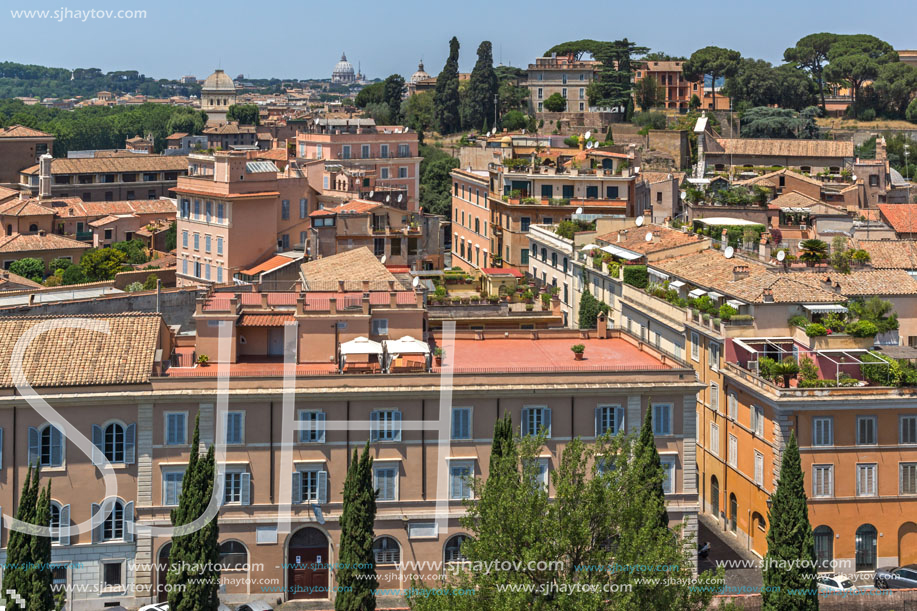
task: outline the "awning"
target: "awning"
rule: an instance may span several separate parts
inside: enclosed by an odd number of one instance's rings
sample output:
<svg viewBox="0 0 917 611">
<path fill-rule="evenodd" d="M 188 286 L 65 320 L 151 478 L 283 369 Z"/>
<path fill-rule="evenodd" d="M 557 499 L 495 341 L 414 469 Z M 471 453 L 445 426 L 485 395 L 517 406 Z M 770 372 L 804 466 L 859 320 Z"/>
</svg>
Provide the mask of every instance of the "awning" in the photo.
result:
<svg viewBox="0 0 917 611">
<path fill-rule="evenodd" d="M 687 295 L 691 298 L 698 298 L 706 294 L 706 291 L 703 289 L 698 289 L 700 288 L 692 290 Z"/>
<path fill-rule="evenodd" d="M 613 245 L 602 246 L 600 250 L 629 261 L 635 260 L 640 258 L 644 255 Z"/>
<path fill-rule="evenodd" d="M 743 302 L 735 299 L 731 299 L 726 301 L 726 304 L 733 308 L 737 310 L 743 306 L 748 305 Z"/>
<path fill-rule="evenodd" d="M 356 354 L 360 355 L 365 354 L 374 354 L 381 355 L 383 352 L 382 344 L 361 336 L 347 342 L 342 343 L 340 347 L 341 355 Z"/>
<path fill-rule="evenodd" d="M 709 218 L 695 218 L 694 221 L 701 224 L 712 226 L 727 226 L 731 225 L 736 226 L 762 226 L 765 224 L 746 220 L 748 219 L 725 217 L 711 217 Z"/>
<path fill-rule="evenodd" d="M 404 336 L 397 340 L 388 340 L 384 342 L 385 348 L 388 353 L 392 355 L 417 354 L 429 354 L 430 350 L 429 345 L 421 341 L 410 336 Z"/>
<path fill-rule="evenodd" d="M 722 299 L 723 295 L 719 293 L 714 291 L 711 291 L 706 294 L 713 300 Z"/>
<path fill-rule="evenodd" d="M 844 306 L 836 304 L 820 304 L 818 305 L 803 305 L 804 308 L 809 311 L 816 314 L 837 313 L 848 313 L 848 308 Z"/>
<path fill-rule="evenodd" d="M 685 286 L 685 282 L 678 280 L 674 280 L 670 282 L 669 283 L 669 288 L 679 289 Z"/>
<path fill-rule="evenodd" d="M 238 322 L 238 326 L 251 327 L 282 327 L 287 322 L 292 322 L 295 317 L 291 314 L 243 314 Z"/>
</svg>

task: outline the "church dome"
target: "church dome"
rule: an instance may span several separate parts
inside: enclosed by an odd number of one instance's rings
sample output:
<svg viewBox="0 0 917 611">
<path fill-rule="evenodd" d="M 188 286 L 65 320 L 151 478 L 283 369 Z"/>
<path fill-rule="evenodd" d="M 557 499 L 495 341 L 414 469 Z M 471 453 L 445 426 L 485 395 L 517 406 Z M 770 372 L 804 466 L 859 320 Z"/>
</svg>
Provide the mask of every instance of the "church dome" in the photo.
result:
<svg viewBox="0 0 917 611">
<path fill-rule="evenodd" d="M 332 75 L 332 82 L 351 82 L 355 80 L 355 71 L 351 63 L 346 59 L 346 54 L 342 53 L 341 59 L 335 66 Z"/>
<path fill-rule="evenodd" d="M 423 80 L 429 79 L 432 77 L 427 73 L 425 72 L 423 62 L 419 61 L 418 70 L 411 76 L 410 81 L 412 83 L 416 83 Z"/>
<path fill-rule="evenodd" d="M 217 69 L 214 73 L 207 77 L 202 87 L 202 90 L 207 91 L 218 91 L 235 92 L 235 86 L 232 79 L 221 69 Z"/>
</svg>

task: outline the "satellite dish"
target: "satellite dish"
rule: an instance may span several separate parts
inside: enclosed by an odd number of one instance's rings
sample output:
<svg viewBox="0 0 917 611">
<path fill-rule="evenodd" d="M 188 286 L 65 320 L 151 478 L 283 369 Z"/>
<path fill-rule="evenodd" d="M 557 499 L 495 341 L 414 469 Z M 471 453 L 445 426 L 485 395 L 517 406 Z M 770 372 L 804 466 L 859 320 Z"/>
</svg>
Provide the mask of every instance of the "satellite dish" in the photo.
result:
<svg viewBox="0 0 917 611">
<path fill-rule="evenodd" d="M 320 120 L 317 116 L 314 120 L 314 124 L 319 124 Z"/>
<path fill-rule="evenodd" d="M 653 233 L 650 231 L 646 233 L 645 237 L 645 241 L 647 242 L 651 242 L 653 239 Z"/>
<path fill-rule="evenodd" d="M 786 252 L 782 250 L 778 252 L 776 257 L 779 262 L 783 262 L 785 260 L 786 256 Z"/>
<path fill-rule="evenodd" d="M 420 278 L 415 276 L 413 280 L 412 281 L 412 285 L 415 289 L 416 288 L 420 285 Z"/>
<path fill-rule="evenodd" d="M 382 255 L 381 259 L 380 260 L 382 264 L 386 264 L 385 263 L 387 259 L 386 255 Z"/>
<path fill-rule="evenodd" d="M 400 203 L 403 199 L 403 194 L 400 194 L 400 192 L 397 198 L 397 201 Z"/>
<path fill-rule="evenodd" d="M 727 247 L 724 252 L 724 256 L 726 259 L 730 259 L 734 257 L 735 251 L 734 253 L 734 248 L 731 246 L 727 246 Z"/>
<path fill-rule="evenodd" d="M 387 203 L 391 201 L 391 196 L 389 195 L 387 195 L 385 200 Z"/>
<path fill-rule="evenodd" d="M 592 134 L 591 135 L 591 131 L 588 131 L 588 129 L 584 136 L 586 140 L 589 140 Z"/>
<path fill-rule="evenodd" d="M 369 194 L 369 196 L 371 199 L 374 195 L 374 190 L 371 190 Z"/>
<path fill-rule="evenodd" d="M 523 128 L 521 131 L 522 134 L 524 135 L 526 132 L 527 131 Z"/>
<path fill-rule="evenodd" d="M 405 126 L 402 132 L 403 133 L 408 133 L 410 130 L 410 128 Z"/>
<path fill-rule="evenodd" d="M 639 227 L 643 226 L 645 222 L 645 217 L 641 215 L 641 216 L 636 218 L 636 226 Z"/>
<path fill-rule="evenodd" d="M 582 207 L 578 207 L 575 212 L 578 215 L 582 215 L 583 213 L 583 209 Z"/>
<path fill-rule="evenodd" d="M 680 190 L 680 198 L 681 200 L 685 200 L 687 195 L 686 191 L 682 190 L 681 192 Z"/>
</svg>

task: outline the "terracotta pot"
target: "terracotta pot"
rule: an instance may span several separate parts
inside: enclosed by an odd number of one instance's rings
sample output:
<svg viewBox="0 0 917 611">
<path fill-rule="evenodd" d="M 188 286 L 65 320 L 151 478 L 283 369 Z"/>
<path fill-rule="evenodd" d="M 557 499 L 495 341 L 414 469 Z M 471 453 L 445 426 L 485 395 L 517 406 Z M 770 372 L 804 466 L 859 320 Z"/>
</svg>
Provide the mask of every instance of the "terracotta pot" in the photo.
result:
<svg viewBox="0 0 917 611">
<path fill-rule="evenodd" d="M 441 366 L 442 364 L 442 357 L 440 356 L 434 356 L 434 361 L 436 366 Z"/>
<path fill-rule="evenodd" d="M 579 361 L 584 359 L 584 353 L 580 352 L 581 353 L 574 353 L 574 356 L 575 360 Z"/>
</svg>

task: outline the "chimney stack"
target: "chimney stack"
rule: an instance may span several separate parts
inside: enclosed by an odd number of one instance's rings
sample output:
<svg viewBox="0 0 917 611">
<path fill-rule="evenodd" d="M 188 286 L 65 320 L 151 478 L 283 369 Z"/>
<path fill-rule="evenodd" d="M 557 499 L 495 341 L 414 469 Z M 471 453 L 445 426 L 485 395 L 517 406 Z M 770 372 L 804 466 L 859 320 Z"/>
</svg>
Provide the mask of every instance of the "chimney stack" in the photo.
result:
<svg viewBox="0 0 917 611">
<path fill-rule="evenodd" d="M 43 199 L 51 197 L 51 174 L 52 156 L 46 152 L 39 159 L 39 198 Z"/>
<path fill-rule="evenodd" d="M 738 265 L 733 267 L 733 280 L 736 281 L 740 280 L 749 276 L 750 271 L 748 266 L 744 265 Z"/>
<path fill-rule="evenodd" d="M 343 280 L 338 280 L 338 292 L 342 292 L 341 293 L 345 292 L 345 281 Z"/>
<path fill-rule="evenodd" d="M 768 303 L 772 303 L 774 300 L 773 293 L 772 289 L 768 288 L 763 290 L 763 296 L 764 302 Z"/>
</svg>

